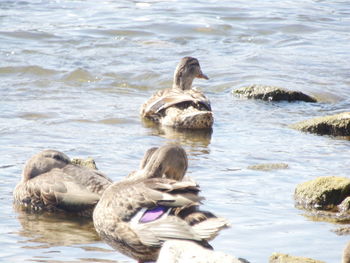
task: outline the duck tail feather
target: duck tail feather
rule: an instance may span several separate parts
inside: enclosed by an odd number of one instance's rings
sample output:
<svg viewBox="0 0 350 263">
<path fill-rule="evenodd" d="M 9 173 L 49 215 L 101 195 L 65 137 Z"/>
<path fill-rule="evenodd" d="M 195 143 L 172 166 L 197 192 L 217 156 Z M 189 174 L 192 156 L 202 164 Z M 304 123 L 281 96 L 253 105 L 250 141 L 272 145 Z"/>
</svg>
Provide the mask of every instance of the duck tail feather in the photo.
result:
<svg viewBox="0 0 350 263">
<path fill-rule="evenodd" d="M 201 222 L 192 226 L 193 231 L 204 240 L 211 240 L 217 236 L 220 230 L 230 227 L 230 225 L 228 221 L 224 218 L 208 218 L 210 219 Z"/>
</svg>

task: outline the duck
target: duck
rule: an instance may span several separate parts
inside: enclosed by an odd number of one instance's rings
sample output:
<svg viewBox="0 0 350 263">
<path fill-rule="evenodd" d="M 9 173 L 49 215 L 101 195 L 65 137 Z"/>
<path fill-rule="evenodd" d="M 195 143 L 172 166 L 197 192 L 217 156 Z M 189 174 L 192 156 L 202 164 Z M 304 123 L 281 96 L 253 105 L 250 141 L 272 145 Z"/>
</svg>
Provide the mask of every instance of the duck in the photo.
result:
<svg viewBox="0 0 350 263">
<path fill-rule="evenodd" d="M 180 61 L 175 70 L 172 88 L 169 88 L 158 91 L 141 106 L 140 113 L 141 117 L 152 121 L 163 126 L 168 126 L 181 129 L 211 129 L 214 121 L 211 105 L 209 99 L 199 90 L 192 87 L 192 83 L 195 78 L 199 78 L 209 80 L 208 76 L 202 72 L 198 59 L 191 57 L 183 57 Z"/>
<path fill-rule="evenodd" d="M 14 204 L 22 208 L 27 211 L 36 211 L 63 212 L 91 218 L 93 209 L 100 198 L 103 192 L 113 181 L 102 173 L 96 170 L 81 166 L 72 163 L 69 157 L 63 153 L 55 150 L 44 150 L 31 157 L 26 163 L 22 172 L 22 179 L 16 186 L 13 192 Z"/>
<path fill-rule="evenodd" d="M 199 195 L 200 188 L 195 181 L 183 179 L 187 168 L 187 157 L 183 156 L 184 150 L 177 146 L 169 146 L 149 149 L 141 162 L 142 171 L 110 185 L 103 193 L 93 213 L 93 221 L 95 229 L 103 241 L 120 252 L 136 260 L 140 263 L 154 261 L 158 258 L 160 248 L 165 241 L 175 239 L 192 241 L 206 248 L 212 248 L 209 241 L 216 237 L 222 229 L 229 227 L 229 223 L 225 218 L 217 217 L 213 213 L 201 210 L 200 205 L 204 198 Z M 180 171 L 176 171 L 175 167 L 180 167 Z M 173 166 L 170 170 L 168 166 Z"/>
</svg>

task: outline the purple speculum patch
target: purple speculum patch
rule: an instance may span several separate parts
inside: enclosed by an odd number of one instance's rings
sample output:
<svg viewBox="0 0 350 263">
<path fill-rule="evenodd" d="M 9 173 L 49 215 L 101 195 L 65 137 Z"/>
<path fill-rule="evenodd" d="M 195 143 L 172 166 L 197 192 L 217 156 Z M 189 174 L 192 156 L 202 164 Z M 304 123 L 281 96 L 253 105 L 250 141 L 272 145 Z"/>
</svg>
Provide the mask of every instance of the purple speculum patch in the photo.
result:
<svg viewBox="0 0 350 263">
<path fill-rule="evenodd" d="M 152 209 L 149 209 L 144 213 L 139 221 L 141 223 L 146 223 L 151 222 L 161 217 L 168 209 L 167 207 L 162 206 L 158 206 Z"/>
</svg>

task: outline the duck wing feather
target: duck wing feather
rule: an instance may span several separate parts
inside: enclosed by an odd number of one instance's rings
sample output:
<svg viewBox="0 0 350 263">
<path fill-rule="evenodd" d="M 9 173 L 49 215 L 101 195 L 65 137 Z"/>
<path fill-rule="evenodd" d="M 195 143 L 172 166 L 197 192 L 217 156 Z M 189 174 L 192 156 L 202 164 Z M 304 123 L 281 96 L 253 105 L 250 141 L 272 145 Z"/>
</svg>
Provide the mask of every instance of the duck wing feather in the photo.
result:
<svg viewBox="0 0 350 263">
<path fill-rule="evenodd" d="M 142 117 L 151 117 L 158 114 L 163 110 L 176 105 L 183 103 L 188 102 L 195 105 L 202 105 L 206 110 L 210 111 L 211 109 L 210 103 L 208 99 L 201 91 L 194 89 L 186 90 L 184 91 L 176 89 L 167 89 L 158 92 L 154 95 L 142 106 L 141 113 Z"/>
<path fill-rule="evenodd" d="M 160 246 L 165 240 L 172 239 L 185 239 L 189 240 L 200 241 L 213 238 L 222 228 L 227 227 L 227 220 L 218 218 L 210 218 L 210 220 L 201 222 L 196 226 L 191 225 L 183 219 L 175 215 L 175 210 L 179 210 L 198 205 L 203 198 L 198 195 L 199 189 L 198 185 L 192 181 L 183 181 L 179 182 L 174 180 L 163 178 L 154 178 L 144 180 L 128 182 L 124 181 L 114 184 L 109 188 L 105 192 L 95 211 L 94 218 L 95 223 L 99 224 L 103 221 L 108 221 L 108 215 L 104 214 L 107 211 L 111 211 L 110 206 L 112 205 L 113 217 L 117 215 L 118 221 L 117 228 L 121 229 L 121 225 L 125 222 L 129 222 L 127 229 L 136 235 L 141 243 L 147 246 Z M 159 206 L 163 206 L 170 209 L 170 214 L 162 216 L 155 220 L 146 222 L 141 222 L 139 213 Z M 124 236 L 123 241 L 127 242 Z M 119 232 L 118 236 L 122 236 Z"/>
</svg>

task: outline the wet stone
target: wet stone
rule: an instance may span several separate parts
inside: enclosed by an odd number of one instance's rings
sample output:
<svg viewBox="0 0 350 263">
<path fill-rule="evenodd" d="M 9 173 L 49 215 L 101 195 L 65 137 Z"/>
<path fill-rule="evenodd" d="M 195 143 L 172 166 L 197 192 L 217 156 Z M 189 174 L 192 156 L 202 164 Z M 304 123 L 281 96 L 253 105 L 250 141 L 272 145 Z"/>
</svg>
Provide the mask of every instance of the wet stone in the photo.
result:
<svg viewBox="0 0 350 263">
<path fill-rule="evenodd" d="M 350 136 L 350 112 L 344 112 L 337 114 L 314 118 L 296 123 L 291 125 L 290 127 L 301 131 L 313 133 L 321 135 L 345 136 Z"/>
<path fill-rule="evenodd" d="M 254 84 L 249 86 L 236 89 L 231 92 L 236 95 L 250 99 L 258 99 L 266 101 L 290 101 L 288 102 L 296 101 L 313 102 L 317 102 L 317 100 L 310 96 L 299 91 L 293 91 L 278 87 L 263 85 L 258 85 Z"/>
<path fill-rule="evenodd" d="M 189 241 L 172 240 L 170 241 L 166 241 L 162 247 L 158 258 L 157 263 L 178 263 L 183 262 L 200 263 L 204 262 L 219 263 L 250 263 L 246 260 L 242 259 L 238 259 L 232 256 L 225 253 L 219 251 L 215 251 L 204 248 L 193 242 Z"/>
<path fill-rule="evenodd" d="M 337 206 L 348 196 L 350 196 L 350 179 L 345 177 L 329 176 L 323 176 L 310 181 L 299 184 L 295 189 L 294 198 L 297 206 L 300 206 L 307 209 L 312 209 L 329 210 L 338 209 Z"/>
</svg>

